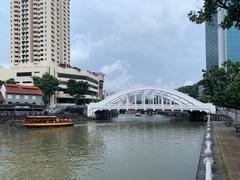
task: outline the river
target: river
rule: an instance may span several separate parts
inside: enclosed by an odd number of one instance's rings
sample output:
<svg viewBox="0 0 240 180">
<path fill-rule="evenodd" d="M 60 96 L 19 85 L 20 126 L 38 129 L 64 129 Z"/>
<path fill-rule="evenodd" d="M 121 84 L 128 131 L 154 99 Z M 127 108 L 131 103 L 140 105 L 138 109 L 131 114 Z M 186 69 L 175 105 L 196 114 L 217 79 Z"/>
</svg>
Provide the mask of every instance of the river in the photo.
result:
<svg viewBox="0 0 240 180">
<path fill-rule="evenodd" d="M 200 122 L 190 122 L 189 120 L 163 116 L 160 115 L 135 117 L 134 115 L 121 115 L 110 122 L 89 122 L 82 124 L 77 124 L 73 127 L 42 129 L 19 129 L 5 125 L 0 125 L 0 180 L 52 180 L 89 180 L 195 180 L 203 135 L 205 124 Z"/>
</svg>

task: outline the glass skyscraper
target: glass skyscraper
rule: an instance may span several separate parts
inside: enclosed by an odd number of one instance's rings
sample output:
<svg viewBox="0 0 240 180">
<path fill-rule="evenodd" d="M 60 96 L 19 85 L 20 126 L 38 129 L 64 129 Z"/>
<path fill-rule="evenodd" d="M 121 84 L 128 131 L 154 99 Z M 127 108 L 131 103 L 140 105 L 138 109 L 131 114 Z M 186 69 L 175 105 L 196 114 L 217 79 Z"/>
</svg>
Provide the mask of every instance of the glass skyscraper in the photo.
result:
<svg viewBox="0 0 240 180">
<path fill-rule="evenodd" d="M 240 61 L 240 30 L 239 30 L 235 28 L 230 28 L 232 29 L 226 30 L 226 44 L 227 42 L 226 48 L 227 48 L 226 50 L 227 60 L 229 60 L 233 62 Z"/>
<path fill-rule="evenodd" d="M 240 31 L 235 28 L 231 28 L 227 30 L 223 30 L 219 25 L 222 20 L 223 20 L 224 16 L 224 12 L 225 11 L 221 10 L 213 18 L 211 22 L 206 23 L 205 27 L 206 49 L 206 70 L 209 71 L 213 65 L 218 65 L 219 67 L 227 60 L 229 60 L 233 62 L 240 61 Z"/>
<path fill-rule="evenodd" d="M 218 26 L 217 15 L 216 15 L 212 18 L 214 19 L 210 22 L 207 22 L 205 26 L 205 32 L 206 50 L 206 70 L 208 71 L 213 65 L 217 65 L 218 63 L 219 56 L 218 55 Z"/>
</svg>

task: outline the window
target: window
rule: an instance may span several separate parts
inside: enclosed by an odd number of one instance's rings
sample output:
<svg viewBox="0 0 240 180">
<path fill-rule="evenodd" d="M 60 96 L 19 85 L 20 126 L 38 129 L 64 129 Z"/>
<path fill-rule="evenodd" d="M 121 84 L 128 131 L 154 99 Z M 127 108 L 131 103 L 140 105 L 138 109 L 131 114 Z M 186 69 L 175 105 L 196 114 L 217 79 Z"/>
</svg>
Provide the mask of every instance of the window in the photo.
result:
<svg viewBox="0 0 240 180">
<path fill-rule="evenodd" d="M 25 94 L 24 99 L 28 99 L 28 95 L 26 95 Z"/>
<path fill-rule="evenodd" d="M 17 98 L 15 99 L 20 99 L 20 96 L 18 95 L 14 96 Z"/>
<path fill-rule="evenodd" d="M 30 72 L 17 72 L 17 77 L 31 76 L 32 76 L 32 73 Z"/>
<path fill-rule="evenodd" d="M 58 73 L 58 77 L 61 78 L 73 79 L 84 80 L 97 84 L 98 84 L 98 81 L 89 77 L 85 76 L 78 75 L 68 74 Z"/>
<path fill-rule="evenodd" d="M 36 96 L 32 96 L 32 99 L 35 100 L 36 100 Z"/>
<path fill-rule="evenodd" d="M 8 99 L 12 99 L 14 97 L 12 95 L 8 94 Z"/>
</svg>

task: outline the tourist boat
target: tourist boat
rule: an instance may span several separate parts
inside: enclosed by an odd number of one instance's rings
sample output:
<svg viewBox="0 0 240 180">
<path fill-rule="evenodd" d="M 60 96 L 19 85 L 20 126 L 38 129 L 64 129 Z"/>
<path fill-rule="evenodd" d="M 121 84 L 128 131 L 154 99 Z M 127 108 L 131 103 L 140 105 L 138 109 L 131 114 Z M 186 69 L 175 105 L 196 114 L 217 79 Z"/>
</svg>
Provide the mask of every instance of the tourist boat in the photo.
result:
<svg viewBox="0 0 240 180">
<path fill-rule="evenodd" d="M 59 118 L 56 116 L 27 116 L 26 119 L 20 122 L 13 124 L 17 127 L 25 127 L 29 128 L 38 127 L 52 127 L 69 126 L 73 126 L 74 124 L 72 120 L 70 119 L 63 119 Z"/>
</svg>

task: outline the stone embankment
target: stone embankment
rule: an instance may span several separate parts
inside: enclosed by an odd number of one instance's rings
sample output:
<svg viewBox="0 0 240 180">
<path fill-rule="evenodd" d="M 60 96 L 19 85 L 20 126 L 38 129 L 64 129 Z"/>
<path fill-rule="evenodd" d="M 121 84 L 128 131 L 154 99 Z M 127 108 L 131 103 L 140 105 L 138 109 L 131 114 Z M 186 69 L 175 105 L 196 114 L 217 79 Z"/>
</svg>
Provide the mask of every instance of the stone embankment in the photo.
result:
<svg viewBox="0 0 240 180">
<path fill-rule="evenodd" d="M 203 139 L 202 147 L 199 162 L 199 166 L 196 179 L 199 180 L 207 179 L 220 180 L 224 179 L 229 180 L 240 180 L 240 133 L 236 131 L 236 124 L 239 124 L 240 120 L 240 115 L 239 111 L 231 110 L 221 109 L 217 115 L 211 117 L 212 121 L 207 123 L 206 132 Z M 213 159 L 213 163 L 210 162 L 212 174 L 211 176 L 207 175 L 206 170 L 207 167 L 206 162 L 206 157 L 210 157 L 209 156 Z M 211 138 L 209 138 L 208 131 L 209 133 L 211 128 Z M 207 141 L 210 139 L 211 143 Z"/>
</svg>

